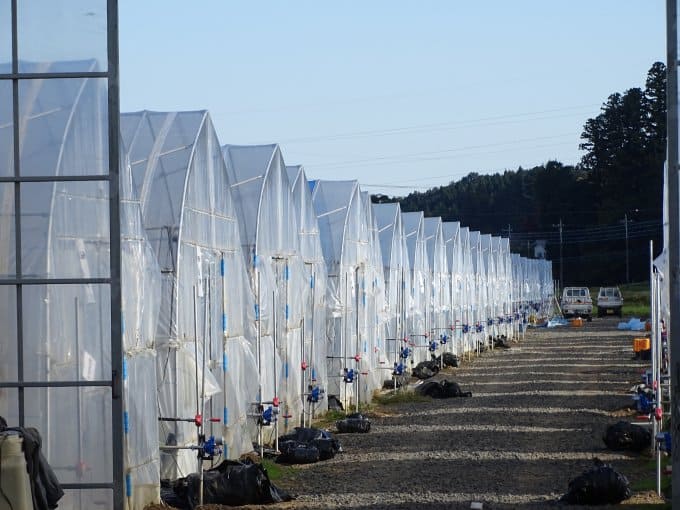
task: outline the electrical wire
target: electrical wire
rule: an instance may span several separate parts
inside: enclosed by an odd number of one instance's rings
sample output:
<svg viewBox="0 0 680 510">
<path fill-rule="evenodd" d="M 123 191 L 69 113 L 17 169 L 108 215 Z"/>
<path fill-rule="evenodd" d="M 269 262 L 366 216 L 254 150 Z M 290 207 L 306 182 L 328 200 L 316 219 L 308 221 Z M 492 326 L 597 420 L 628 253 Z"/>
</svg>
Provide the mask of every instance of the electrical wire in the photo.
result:
<svg viewBox="0 0 680 510">
<path fill-rule="evenodd" d="M 357 131 L 323 135 L 316 135 L 278 140 L 280 144 L 289 144 L 308 143 L 320 141 L 329 141 L 378 136 L 385 136 L 409 133 L 425 133 L 434 131 L 455 129 L 469 127 L 476 124 L 480 124 L 484 127 L 494 125 L 524 121 L 548 120 L 554 118 L 582 115 L 582 112 L 565 115 L 546 116 L 543 114 L 579 110 L 587 110 L 600 105 L 591 104 L 561 108 L 511 114 L 456 121 L 411 125 L 392 128 Z M 543 117 L 515 120 L 522 117 L 538 116 Z"/>
<path fill-rule="evenodd" d="M 447 148 L 442 150 L 379 156 L 369 158 L 326 163 L 312 164 L 305 165 L 306 167 L 313 168 L 343 166 L 356 166 L 365 163 L 377 164 L 375 162 L 382 162 L 391 164 L 395 162 L 401 162 L 406 163 L 414 161 L 445 159 L 449 159 L 444 156 L 429 158 L 426 157 L 482 148 L 495 147 L 520 143 L 566 137 L 573 137 L 575 133 L 560 133 L 562 134 L 511 140 L 489 144 L 474 145 L 468 146 Z M 425 176 L 418 179 L 434 178 Z M 512 150 L 525 149 L 513 147 Z M 573 142 L 563 142 L 559 145 L 570 143 Z"/>
</svg>

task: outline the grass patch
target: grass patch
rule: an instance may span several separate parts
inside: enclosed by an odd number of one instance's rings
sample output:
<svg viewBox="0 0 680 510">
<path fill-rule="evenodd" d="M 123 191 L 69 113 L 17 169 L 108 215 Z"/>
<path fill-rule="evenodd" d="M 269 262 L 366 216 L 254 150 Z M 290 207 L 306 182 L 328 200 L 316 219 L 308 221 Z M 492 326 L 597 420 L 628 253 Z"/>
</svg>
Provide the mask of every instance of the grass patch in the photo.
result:
<svg viewBox="0 0 680 510">
<path fill-rule="evenodd" d="M 403 403 L 420 402 L 426 402 L 431 401 L 431 398 L 418 394 L 413 391 L 407 391 L 401 390 L 401 391 L 379 394 L 374 397 L 374 402 L 381 405 L 391 405 Z"/>
<path fill-rule="evenodd" d="M 652 474 L 648 478 L 644 478 L 631 484 L 631 489 L 635 492 L 639 492 L 656 491 L 656 459 L 654 458 L 644 463 L 644 470 Z M 672 477 L 669 475 L 662 475 L 661 482 L 661 486 L 662 494 L 668 499 L 670 499 L 672 490 Z M 660 503 L 654 504 L 635 505 L 635 508 L 666 509 L 672 508 L 671 503 Z M 662 460 L 662 471 L 672 463 L 672 458 L 663 455 Z"/>
<path fill-rule="evenodd" d="M 641 318 L 649 317 L 650 313 L 650 299 L 649 282 L 640 282 L 621 286 L 620 289 L 622 293 L 624 301 L 623 311 L 624 315 L 633 316 L 637 316 Z"/>
<path fill-rule="evenodd" d="M 271 481 L 276 481 L 286 477 L 290 472 L 290 468 L 281 465 L 276 463 L 273 459 L 265 458 L 261 461 L 263 467 L 265 468 L 268 474 Z"/>
<path fill-rule="evenodd" d="M 313 422 L 313 426 L 320 428 L 331 428 L 335 426 L 335 422 L 345 418 L 346 414 L 344 411 L 334 410 L 328 410 L 324 415 L 316 417 Z"/>
</svg>

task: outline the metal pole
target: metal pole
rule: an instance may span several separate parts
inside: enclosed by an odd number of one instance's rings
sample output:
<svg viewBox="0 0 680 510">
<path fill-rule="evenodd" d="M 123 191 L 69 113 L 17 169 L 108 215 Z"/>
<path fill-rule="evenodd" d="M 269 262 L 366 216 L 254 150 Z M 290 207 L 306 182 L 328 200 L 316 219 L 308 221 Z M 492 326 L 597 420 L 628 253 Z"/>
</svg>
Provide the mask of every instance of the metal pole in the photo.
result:
<svg viewBox="0 0 680 510">
<path fill-rule="evenodd" d="M 563 225 L 562 218 L 560 218 L 559 228 L 560 242 L 560 281 L 563 285 L 564 280 L 563 271 Z"/>
<path fill-rule="evenodd" d="M 305 420 L 306 414 L 305 409 L 306 405 L 305 394 L 305 373 L 303 370 L 300 375 L 300 382 L 301 386 L 300 389 L 301 393 L 300 394 L 302 400 L 301 404 L 302 404 L 301 420 L 300 421 L 302 427 L 305 427 Z M 301 319 L 300 337 L 301 339 L 301 362 L 305 362 L 305 320 L 304 315 Z"/>
<path fill-rule="evenodd" d="M 656 317 L 656 293 L 657 285 L 656 276 L 654 272 L 653 259 L 653 240 L 649 241 L 649 267 L 650 289 L 650 306 L 651 328 L 651 349 L 652 371 L 652 385 L 658 395 L 660 390 L 656 376 L 657 372 L 657 356 L 656 333 L 657 326 Z M 653 427 L 652 442 L 653 449 L 656 444 L 656 436 L 659 431 L 655 418 L 652 422 Z"/>
<path fill-rule="evenodd" d="M 628 236 L 628 223 L 627 212 L 624 216 L 625 239 L 626 267 L 626 283 L 630 283 L 629 272 L 629 259 Z"/>
<path fill-rule="evenodd" d="M 222 253 L 221 265 L 222 301 L 222 328 L 223 337 L 222 350 L 223 356 L 222 365 L 223 387 L 223 436 L 229 436 L 226 432 L 228 427 L 227 383 L 228 357 L 227 344 L 229 335 L 228 330 L 227 303 L 226 264 L 226 258 L 224 253 Z M 228 458 L 228 445 L 225 440 L 223 459 Z"/>
<path fill-rule="evenodd" d="M 124 453 L 125 443 L 123 424 L 124 410 L 123 361 L 124 357 L 122 331 L 121 258 L 119 174 L 120 170 L 120 152 L 119 147 L 120 125 L 118 16 L 118 0 L 107 0 L 107 49 L 108 91 L 107 104 L 108 126 L 109 219 L 110 263 L 110 312 L 111 330 L 110 339 L 111 345 L 112 405 L 111 409 L 112 433 L 113 510 L 122 510 L 125 505 L 125 490 L 126 470 Z M 20 415 L 23 419 L 23 397 L 20 401 Z M 19 143 L 15 137 L 15 159 L 17 155 Z M 19 259 L 19 252 L 17 256 L 17 271 L 20 272 Z M 17 245 L 20 246 L 19 231 L 17 231 Z M 15 106 L 18 106 L 18 97 L 14 95 Z M 15 38 L 13 56 L 17 51 Z M 16 17 L 16 3 L 12 14 Z M 18 88 L 18 81 L 14 80 L 14 86 Z M 24 392 L 19 388 L 19 392 L 22 397 Z M 15 109 L 14 115 L 19 115 Z M 17 65 L 16 59 L 13 65 Z"/>
<path fill-rule="evenodd" d="M 278 314 L 276 308 L 276 291 L 272 290 L 272 305 L 274 329 L 273 344 L 273 351 L 274 395 L 274 399 L 278 398 L 278 384 L 277 363 L 276 361 L 278 345 L 278 333 L 279 329 L 277 324 L 278 318 Z M 274 446 L 275 452 L 279 452 L 278 445 L 279 435 L 278 418 L 274 422 L 275 436 L 275 444 Z"/>
<path fill-rule="evenodd" d="M 262 349 L 261 340 L 262 336 L 261 321 L 261 316 L 262 312 L 261 307 L 261 289 L 260 272 L 256 267 L 255 270 L 257 292 L 256 301 L 257 299 L 256 310 L 257 332 L 257 357 L 258 379 L 258 412 L 262 412 L 262 404 L 263 398 L 262 394 L 263 390 L 262 379 Z M 260 458 L 263 458 L 264 454 L 263 441 L 263 426 L 261 418 L 258 422 L 258 441 L 260 449 Z"/>
<path fill-rule="evenodd" d="M 654 318 L 656 330 L 654 341 L 657 347 L 656 352 L 657 357 L 656 362 L 656 373 L 655 375 L 657 383 L 656 398 L 656 408 L 662 409 L 657 428 L 658 433 L 662 431 L 664 424 L 662 398 L 663 389 L 661 375 L 661 359 L 660 355 L 662 351 L 660 324 L 660 312 L 661 308 L 660 295 L 660 276 L 658 272 L 654 274 L 656 278 L 655 287 L 655 318 Z M 657 448 L 657 494 L 661 497 L 661 470 L 662 458 L 660 444 Z"/>
<path fill-rule="evenodd" d="M 316 274 L 313 268 L 310 282 L 311 290 L 311 300 L 312 312 L 310 324 L 311 332 L 309 362 L 309 389 L 314 385 L 314 372 L 316 369 L 314 362 L 315 326 L 315 317 L 316 313 L 315 300 Z M 314 402 L 310 402 L 309 411 L 310 409 L 310 415 L 309 419 L 311 426 L 311 421 L 314 416 Z"/>
<path fill-rule="evenodd" d="M 678 337 L 678 341 L 674 341 L 674 330 L 680 331 L 680 199 L 678 175 L 678 77 L 677 0 L 667 0 L 667 98 L 667 140 L 668 146 L 667 155 L 669 228 L 669 240 L 668 253 L 669 257 L 670 315 L 668 331 L 671 353 L 670 375 L 671 379 L 671 402 L 672 448 L 674 452 L 680 451 L 680 406 L 675 397 L 680 394 L 680 333 Z M 680 507 L 680 454 L 672 456 L 672 484 L 673 506 Z"/>
<path fill-rule="evenodd" d="M 355 327 L 356 329 L 355 356 L 359 356 L 360 350 L 360 322 L 359 318 L 360 298 L 359 274 L 360 268 L 358 265 L 355 271 Z M 360 362 L 356 360 L 356 372 L 355 376 L 356 384 L 356 393 L 355 412 L 359 413 L 360 387 Z"/>
</svg>

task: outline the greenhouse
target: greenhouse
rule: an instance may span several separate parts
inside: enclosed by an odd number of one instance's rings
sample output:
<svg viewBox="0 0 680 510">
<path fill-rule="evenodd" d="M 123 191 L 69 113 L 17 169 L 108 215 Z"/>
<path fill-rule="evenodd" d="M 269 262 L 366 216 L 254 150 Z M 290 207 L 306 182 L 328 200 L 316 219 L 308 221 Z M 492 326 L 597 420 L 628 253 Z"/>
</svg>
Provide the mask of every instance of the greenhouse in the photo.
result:
<svg viewBox="0 0 680 510">
<path fill-rule="evenodd" d="M 183 112 L 155 112 L 143 111 L 121 115 L 122 139 L 130 166 L 134 191 L 141 205 L 142 221 L 161 273 L 159 321 L 156 329 L 157 377 L 161 444 L 171 447 L 197 445 L 200 428 L 188 421 L 172 421 L 177 418 L 187 419 L 198 414 L 206 416 L 208 434 L 229 437 L 224 456 L 234 457 L 251 450 L 249 424 L 247 419 L 248 405 L 258 389 L 243 375 L 255 369 L 247 312 L 252 309 L 252 300 L 242 254 L 238 220 L 234 203 L 229 192 L 227 172 L 209 114 L 205 111 Z M 186 475 L 198 469 L 193 451 L 169 448 L 161 454 L 161 476 L 167 478 Z"/>
<path fill-rule="evenodd" d="M 301 381 L 301 394 L 304 398 L 303 406 L 307 406 L 299 421 L 303 424 L 308 424 L 315 413 L 319 410 L 323 411 L 325 391 L 328 379 L 327 371 L 326 298 L 327 275 L 318 222 L 312 201 L 311 191 L 303 166 L 286 166 L 292 191 L 295 208 L 298 214 L 298 220 L 300 255 L 304 265 L 305 279 L 310 287 L 303 299 L 303 311 L 301 327 L 301 333 L 303 340 L 301 353 L 303 377 Z"/>
<path fill-rule="evenodd" d="M 388 378 L 391 374 L 390 370 L 395 369 L 396 375 L 403 372 L 404 368 L 401 364 L 400 356 L 403 340 L 406 336 L 406 325 L 408 318 L 408 311 L 407 307 L 408 299 L 404 290 L 410 288 L 410 266 L 402 222 L 401 209 L 398 203 L 385 203 L 383 204 L 372 204 L 379 234 L 385 283 L 385 295 L 387 315 L 385 347 L 386 359 L 383 367 L 385 371 L 384 377 Z"/>
<path fill-rule="evenodd" d="M 365 385 L 361 390 L 369 402 L 372 398 L 374 390 L 382 387 L 385 375 L 382 368 L 386 363 L 386 338 L 388 315 L 385 295 L 386 287 L 378 225 L 371 202 L 371 196 L 367 191 L 361 191 L 362 204 L 368 227 L 369 259 L 362 283 L 362 300 L 366 308 L 364 316 L 364 332 L 361 343 L 363 364 L 362 375 L 366 375 L 363 380 Z"/>
<path fill-rule="evenodd" d="M 474 277 L 473 289 L 471 295 L 472 318 L 474 326 L 474 349 L 478 351 L 481 347 L 487 343 L 486 335 L 487 309 L 487 297 L 488 293 L 487 282 L 487 273 L 484 260 L 484 249 L 482 241 L 483 235 L 478 231 L 470 232 L 470 252 Z"/>
<path fill-rule="evenodd" d="M 319 224 L 323 251 L 328 274 L 327 294 L 328 348 L 328 393 L 338 397 L 346 409 L 370 398 L 366 393 L 360 394 L 367 381 L 360 381 L 373 367 L 367 366 L 367 359 L 361 356 L 365 345 L 376 345 L 376 339 L 368 336 L 374 331 L 373 327 L 365 328 L 375 322 L 375 317 L 368 317 L 366 303 L 363 297 L 366 277 L 369 273 L 372 262 L 371 236 L 358 181 L 312 181 L 313 190 L 312 197 Z"/>
<path fill-rule="evenodd" d="M 424 219 L 424 232 L 430 271 L 430 296 L 428 300 L 430 309 L 429 346 L 428 350 L 434 354 L 451 351 L 449 340 L 451 339 L 451 279 L 441 218 L 436 216 Z"/>
<path fill-rule="evenodd" d="M 463 354 L 463 313 L 464 301 L 466 298 L 465 287 L 464 262 L 461 230 L 460 222 L 442 222 L 442 232 L 446 254 L 450 281 L 450 315 L 449 324 L 451 328 L 452 344 L 452 352 L 458 355 Z"/>
<path fill-rule="evenodd" d="M 256 369 L 248 374 L 259 374 L 254 380 L 259 387 L 250 414 L 255 414 L 260 425 L 258 443 L 275 445 L 280 431 L 288 431 L 301 421 L 303 410 L 302 384 L 303 308 L 310 286 L 300 249 L 299 216 L 286 168 L 279 146 L 273 144 L 254 146 L 225 145 L 222 150 L 229 177 L 228 184 L 235 201 L 239 220 L 243 255 L 250 265 L 250 281 L 254 299 L 254 315 L 252 324 L 255 334 Z"/>
<path fill-rule="evenodd" d="M 462 295 L 460 307 L 461 313 L 463 348 L 463 352 L 470 352 L 474 349 L 475 327 L 475 291 L 476 287 L 474 267 L 470 239 L 470 231 L 469 227 L 460 227 L 459 233 L 461 256 Z"/>
<path fill-rule="evenodd" d="M 431 280 L 425 238 L 424 216 L 423 212 L 402 212 L 402 216 L 411 270 L 411 282 L 409 308 L 409 323 L 407 323 L 407 335 L 413 348 L 413 356 L 412 360 L 416 363 L 428 359 L 428 344 L 430 312 L 428 304 L 429 300 Z"/>
</svg>

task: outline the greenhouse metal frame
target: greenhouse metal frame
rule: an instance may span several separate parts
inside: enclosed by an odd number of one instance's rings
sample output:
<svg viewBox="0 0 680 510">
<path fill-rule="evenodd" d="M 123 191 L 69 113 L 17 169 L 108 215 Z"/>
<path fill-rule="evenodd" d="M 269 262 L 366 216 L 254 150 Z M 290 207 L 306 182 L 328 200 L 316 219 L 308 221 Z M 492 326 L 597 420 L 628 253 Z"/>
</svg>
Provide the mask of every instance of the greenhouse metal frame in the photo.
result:
<svg viewBox="0 0 680 510">
<path fill-rule="evenodd" d="M 15 364 L 0 381 L 6 407 L 19 426 L 37 425 L 59 411 L 48 407 L 29 420 L 27 416 L 28 394 L 44 400 L 60 395 L 60 407 L 73 404 L 82 412 L 82 399 L 94 399 L 103 407 L 105 428 L 98 431 L 98 461 L 106 466 L 90 480 L 81 437 L 59 438 L 58 444 L 48 429 L 42 429 L 48 460 L 60 464 L 49 458 L 50 447 L 69 454 L 70 466 L 63 466 L 72 474 L 63 485 L 68 500 L 87 501 L 88 508 L 123 508 L 125 503 L 123 400 L 123 366 L 121 316 L 120 215 L 119 186 L 118 8 L 116 0 L 108 0 L 92 7 L 90 21 L 83 23 L 81 14 L 58 4 L 59 18 L 45 17 L 49 2 L 29 4 L 11 0 L 9 20 L 3 20 L 11 34 L 11 48 L 0 48 L 0 61 L 9 56 L 9 64 L 0 65 L 0 92 L 3 96 L 2 117 L 8 117 L 11 133 L 4 137 L 9 158 L 8 166 L 0 171 L 4 205 L 13 202 L 13 210 L 3 220 L 14 243 L 6 247 L 13 266 L 4 269 L 0 284 L 7 306 L 15 310 Z M 49 321 L 49 309 L 70 309 L 76 329 L 88 319 L 81 308 L 98 299 L 99 316 L 107 325 L 89 339 L 99 352 L 89 353 L 75 340 L 75 355 L 60 375 L 49 371 L 49 358 L 33 366 L 32 338 L 26 337 L 28 321 Z M 27 148 L 39 149 L 41 133 L 30 129 L 53 119 L 60 124 L 59 153 L 54 167 L 36 167 Z M 58 110 L 41 110 L 45 91 L 62 86 L 88 89 L 70 105 L 56 104 Z M 97 220 L 99 224 L 83 237 L 68 229 L 68 221 L 88 208 L 92 227 Z M 78 136 L 88 137 L 86 123 L 94 128 L 89 163 L 72 159 L 77 153 Z M 62 214 L 61 219 L 46 217 L 31 199 L 49 198 L 52 211 Z M 46 296 L 43 292 L 56 294 L 36 308 L 25 307 L 36 293 Z M 39 274 L 27 273 L 39 263 L 30 256 L 48 246 Z M 58 41 L 52 51 L 32 46 L 39 38 Z M 58 296 L 69 296 L 73 301 L 58 303 Z M 80 424 L 70 430 L 72 436 L 80 432 Z M 44 347 L 56 347 L 47 338 Z M 72 112 L 65 121 L 61 113 Z M 30 194 L 29 190 L 39 190 L 39 195 Z M 73 26 L 87 29 L 73 32 Z M 91 98 L 95 103 L 78 102 Z M 69 199 L 74 208 L 66 206 Z M 93 22 L 101 24 L 93 29 Z"/>
</svg>

